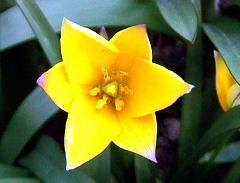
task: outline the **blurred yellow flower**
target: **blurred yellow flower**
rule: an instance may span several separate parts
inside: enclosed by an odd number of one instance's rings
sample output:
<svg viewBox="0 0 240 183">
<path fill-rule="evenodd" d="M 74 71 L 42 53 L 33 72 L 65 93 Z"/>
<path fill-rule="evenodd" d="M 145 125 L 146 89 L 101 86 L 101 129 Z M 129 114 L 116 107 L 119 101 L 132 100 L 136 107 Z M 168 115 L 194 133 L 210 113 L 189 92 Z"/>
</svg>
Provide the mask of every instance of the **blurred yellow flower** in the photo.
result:
<svg viewBox="0 0 240 183">
<path fill-rule="evenodd" d="M 220 54 L 216 51 L 214 51 L 215 62 L 216 70 L 216 87 L 218 98 L 219 101 L 222 108 L 225 112 L 232 108 L 233 107 L 238 106 L 240 103 L 240 87 L 239 85 L 232 76 L 223 59 Z"/>
<path fill-rule="evenodd" d="M 62 25 L 61 36 L 61 48 L 63 61 L 57 64 L 41 76 L 37 82 L 60 108 L 69 113 L 66 125 L 65 136 L 65 148 L 67 164 L 67 169 L 72 169 L 77 167 L 96 156 L 100 153 L 112 142 L 124 149 L 136 153 L 156 162 L 155 151 L 157 130 L 155 114 L 154 112 L 165 108 L 174 103 L 181 95 L 191 92 L 192 86 L 183 81 L 180 77 L 171 71 L 159 65 L 152 63 L 152 52 L 146 30 L 145 25 L 139 25 L 127 28 L 114 35 L 112 39 L 108 41 L 93 31 L 89 29 L 76 24 L 64 18 Z"/>
</svg>

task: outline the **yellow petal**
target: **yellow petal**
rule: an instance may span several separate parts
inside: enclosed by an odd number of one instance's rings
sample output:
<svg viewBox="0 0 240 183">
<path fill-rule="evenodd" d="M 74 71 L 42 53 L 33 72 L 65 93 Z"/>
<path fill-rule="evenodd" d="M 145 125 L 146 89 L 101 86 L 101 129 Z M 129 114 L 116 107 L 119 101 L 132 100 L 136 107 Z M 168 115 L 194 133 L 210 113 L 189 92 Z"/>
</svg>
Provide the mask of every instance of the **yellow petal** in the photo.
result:
<svg viewBox="0 0 240 183">
<path fill-rule="evenodd" d="M 240 104 L 240 86 L 237 82 L 236 84 L 232 85 L 228 91 L 227 100 L 228 109 L 233 108 L 231 107 L 239 106 Z"/>
<path fill-rule="evenodd" d="M 227 102 L 228 94 L 229 90 L 232 85 L 236 83 L 229 71 L 224 62 L 223 59 L 220 54 L 216 51 L 214 51 L 215 62 L 216 70 L 216 87 L 218 98 L 218 99 L 223 110 L 226 111 L 230 109 L 232 107 L 230 106 L 229 106 Z"/>
<path fill-rule="evenodd" d="M 113 109 L 105 105 L 101 110 L 97 110 L 96 107 L 97 100 L 93 97 L 85 95 L 79 95 L 74 101 L 68 116 L 65 133 L 65 148 L 67 163 L 67 170 L 75 168 L 81 165 L 101 153 L 109 144 L 114 138 L 119 135 L 120 131 L 120 126 Z"/>
<path fill-rule="evenodd" d="M 157 162 L 155 155 L 156 142 L 157 132 L 157 125 L 156 121 L 155 114 L 151 114 L 143 117 L 133 118 L 132 118 L 130 114 L 126 108 L 125 107 L 123 111 L 118 113 L 118 118 L 121 124 L 122 128 L 122 130 L 120 134 L 113 142 L 120 147 L 126 150 L 136 153 L 149 159 L 155 162 Z"/>
<path fill-rule="evenodd" d="M 130 95 L 127 100 L 127 104 L 131 107 L 131 112 L 134 117 L 143 116 L 165 108 L 169 106 L 177 100 L 182 95 L 190 92 L 193 86 L 188 84 L 181 79 L 178 75 L 171 71 L 159 65 L 142 60 L 136 59 L 129 73 L 129 88 L 133 91 L 133 95 Z"/>
<path fill-rule="evenodd" d="M 43 88 L 45 92 L 46 92 L 56 105 L 65 111 L 69 111 L 70 108 L 73 100 L 77 93 L 81 91 L 81 86 L 76 86 L 70 85 L 69 81 L 68 80 L 66 71 L 63 62 L 60 62 L 39 77 L 37 81 L 38 85 Z"/>
<path fill-rule="evenodd" d="M 97 33 L 87 28 L 83 27 L 68 20 L 64 19 L 62 24 L 61 37 L 61 49 L 64 62 L 69 78 L 70 82 L 73 83 L 89 84 L 98 81 L 100 77 L 101 71 L 100 67 L 109 68 L 115 63 L 115 59 L 118 51 L 116 47 Z"/>
<path fill-rule="evenodd" d="M 116 33 L 110 41 L 111 42 L 117 47 L 120 51 L 117 61 L 117 67 L 122 70 L 127 69 L 125 68 L 130 67 L 126 65 L 131 65 L 132 59 L 136 58 L 136 57 L 145 59 L 151 61 L 152 59 L 152 51 L 150 43 L 148 37 L 145 25 L 139 25 L 131 27 L 130 27 Z"/>
</svg>

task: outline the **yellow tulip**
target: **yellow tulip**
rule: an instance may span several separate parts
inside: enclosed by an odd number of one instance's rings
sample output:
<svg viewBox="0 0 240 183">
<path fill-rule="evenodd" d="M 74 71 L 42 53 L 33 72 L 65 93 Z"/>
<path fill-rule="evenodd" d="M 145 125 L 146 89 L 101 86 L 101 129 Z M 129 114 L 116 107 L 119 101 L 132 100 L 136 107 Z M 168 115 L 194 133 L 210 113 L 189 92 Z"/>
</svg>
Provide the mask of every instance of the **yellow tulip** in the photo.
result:
<svg viewBox="0 0 240 183">
<path fill-rule="evenodd" d="M 239 85 L 232 76 L 223 59 L 220 54 L 216 51 L 214 51 L 215 62 L 216 70 L 216 87 L 218 99 L 220 104 L 222 108 L 225 112 L 232 108 L 233 107 L 238 106 L 240 103 L 240 87 Z"/>
<path fill-rule="evenodd" d="M 64 19 L 62 24 L 61 37 L 61 49 L 63 61 L 57 64 L 42 75 L 37 82 L 51 98 L 55 104 L 68 113 L 68 117 L 65 132 L 65 149 L 67 164 L 67 170 L 75 168 L 79 166 L 98 155 L 112 142 L 124 149 L 136 153 L 156 162 L 155 153 L 157 126 L 155 112 L 169 106 L 173 103 L 181 96 L 191 91 L 192 86 L 185 82 L 177 75 L 171 71 L 159 65 L 152 63 L 152 52 L 145 25 L 139 25 L 127 28 L 115 34 L 110 42 L 91 30 Z"/>
</svg>

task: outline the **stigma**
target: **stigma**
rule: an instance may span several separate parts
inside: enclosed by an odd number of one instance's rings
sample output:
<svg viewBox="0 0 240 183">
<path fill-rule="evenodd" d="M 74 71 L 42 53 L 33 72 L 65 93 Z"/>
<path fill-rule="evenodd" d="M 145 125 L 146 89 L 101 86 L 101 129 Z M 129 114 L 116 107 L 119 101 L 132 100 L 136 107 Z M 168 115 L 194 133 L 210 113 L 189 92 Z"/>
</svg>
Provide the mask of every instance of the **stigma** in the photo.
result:
<svg viewBox="0 0 240 183">
<path fill-rule="evenodd" d="M 131 89 L 127 86 L 127 81 L 128 73 L 123 71 L 115 71 L 115 70 L 110 72 L 106 69 L 105 68 L 101 68 L 102 74 L 103 74 L 103 78 L 102 83 L 101 83 L 93 88 L 89 91 L 89 94 L 94 97 L 98 97 L 98 100 L 96 104 L 96 109 L 99 110 L 108 105 L 112 106 L 116 111 L 122 111 L 125 105 L 125 99 L 126 99 L 128 95 L 132 95 L 133 93 Z"/>
</svg>

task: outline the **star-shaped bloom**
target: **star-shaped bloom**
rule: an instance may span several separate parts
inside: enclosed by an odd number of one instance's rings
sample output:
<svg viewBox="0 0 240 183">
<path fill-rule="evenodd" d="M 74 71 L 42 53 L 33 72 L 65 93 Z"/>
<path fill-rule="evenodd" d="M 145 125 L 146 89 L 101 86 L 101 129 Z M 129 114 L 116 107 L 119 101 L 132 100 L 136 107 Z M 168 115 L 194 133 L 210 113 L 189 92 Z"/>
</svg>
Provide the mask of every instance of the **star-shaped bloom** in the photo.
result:
<svg viewBox="0 0 240 183">
<path fill-rule="evenodd" d="M 41 76 L 37 82 L 53 100 L 55 104 L 68 113 L 68 117 L 65 132 L 65 148 L 67 164 L 67 169 L 72 169 L 79 166 L 98 155 L 112 142 L 124 149 L 136 153 L 156 162 L 155 153 L 157 126 L 155 112 L 171 105 L 181 96 L 191 91 L 192 86 L 183 81 L 180 77 L 171 71 L 159 65 L 152 63 L 152 52 L 145 25 L 139 25 L 127 28 L 115 34 L 110 41 L 107 40 L 93 31 L 89 29 L 76 24 L 68 20 L 64 19 L 61 32 L 61 49 L 63 61 L 57 64 Z"/>
<path fill-rule="evenodd" d="M 220 104 L 222 108 L 225 112 L 232 108 L 233 107 L 240 105 L 240 86 L 236 81 L 231 74 L 224 61 L 220 54 L 216 51 L 214 51 L 215 62 L 216 70 L 216 87 L 218 99 Z"/>
</svg>

